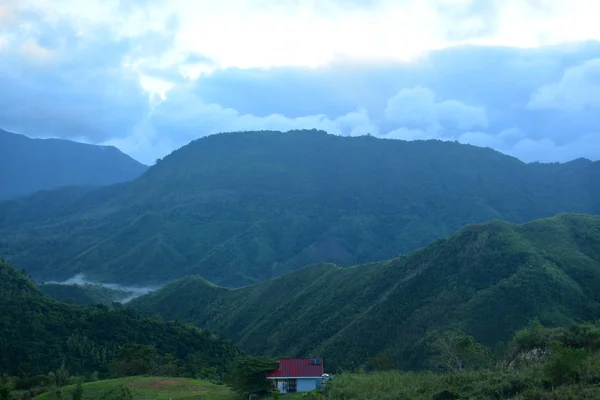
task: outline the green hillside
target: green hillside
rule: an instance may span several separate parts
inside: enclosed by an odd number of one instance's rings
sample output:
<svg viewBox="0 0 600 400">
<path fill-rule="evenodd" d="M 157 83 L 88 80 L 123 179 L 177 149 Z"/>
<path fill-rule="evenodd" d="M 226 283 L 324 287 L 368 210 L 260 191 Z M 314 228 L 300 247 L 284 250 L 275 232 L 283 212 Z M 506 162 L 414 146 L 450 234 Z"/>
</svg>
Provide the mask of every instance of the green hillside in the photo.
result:
<svg viewBox="0 0 600 400">
<path fill-rule="evenodd" d="M 120 302 L 133 296 L 134 293 L 123 290 L 114 289 L 98 285 L 86 284 L 66 284 L 47 283 L 39 285 L 42 292 L 56 300 L 66 302 L 83 305 L 101 304 L 110 305 L 114 302 Z"/>
<path fill-rule="evenodd" d="M 44 193 L 16 201 L 0 203 L 0 254 L 41 281 L 64 280 L 82 272 L 88 280 L 154 286 L 196 273 L 217 284 L 236 287 L 264 281 L 309 264 L 324 262 L 353 265 L 389 259 L 414 250 L 449 235 L 468 224 L 500 219 L 520 223 L 565 212 L 600 214 L 600 194 L 597 187 L 600 163 L 580 159 L 566 164 L 526 164 L 496 151 L 452 142 L 383 140 L 370 137 L 342 137 L 314 131 L 225 133 L 201 138 L 165 157 L 135 181 L 83 193 Z"/>
<path fill-rule="evenodd" d="M 109 394 L 122 386 L 128 389 L 134 400 L 190 400 L 194 399 L 225 400 L 231 400 L 240 399 L 227 386 L 214 384 L 194 379 L 163 377 L 128 377 L 87 383 L 83 383 L 83 400 L 102 399 L 109 400 Z M 75 384 L 62 389 L 62 398 L 70 398 L 75 389 Z M 48 392 L 37 397 L 38 400 L 53 400 L 57 398 L 55 393 Z"/>
<path fill-rule="evenodd" d="M 12 133 L 0 129 L 0 148 L 2 152 L 0 159 L 0 199 L 5 199 L 32 194 L 41 190 L 50 190 L 70 186 L 80 185 L 93 186 L 108 185 L 135 179 L 148 168 L 112 146 L 102 146 L 79 143 L 67 140 L 57 139 L 32 139 L 25 136 Z"/>
<path fill-rule="evenodd" d="M 161 318 L 142 316 L 129 309 L 110 309 L 105 306 L 79 306 L 58 302 L 45 295 L 27 276 L 24 271 L 16 270 L 0 259 L 0 374 L 29 376 L 48 373 L 59 368 L 63 362 L 72 374 L 88 374 L 95 371 L 106 375 L 111 360 L 119 353 L 122 346 L 132 343 L 153 346 L 159 356 L 169 354 L 178 359 L 184 359 L 194 353 L 206 359 L 207 366 L 216 367 L 222 370 L 230 363 L 238 352 L 236 347 L 206 331 L 181 323 L 165 323 Z"/>
<path fill-rule="evenodd" d="M 323 356 L 331 368 L 355 368 L 379 352 L 393 357 L 398 367 L 409 368 L 421 367 L 424 357 L 423 338 L 434 330 L 452 328 L 464 331 L 486 345 L 494 346 L 497 342 L 509 340 L 515 332 L 534 318 L 550 326 L 600 318 L 600 217 L 568 214 L 520 225 L 498 222 L 470 225 L 447 239 L 440 240 L 407 256 L 380 263 L 373 263 L 351 268 L 342 268 L 329 264 L 314 265 L 260 284 L 236 289 L 218 287 L 201 278 L 188 278 L 173 283 L 158 291 L 134 300 L 130 305 L 144 311 L 158 312 L 167 319 L 183 319 L 226 336 L 251 353 L 293 356 Z"/>
</svg>

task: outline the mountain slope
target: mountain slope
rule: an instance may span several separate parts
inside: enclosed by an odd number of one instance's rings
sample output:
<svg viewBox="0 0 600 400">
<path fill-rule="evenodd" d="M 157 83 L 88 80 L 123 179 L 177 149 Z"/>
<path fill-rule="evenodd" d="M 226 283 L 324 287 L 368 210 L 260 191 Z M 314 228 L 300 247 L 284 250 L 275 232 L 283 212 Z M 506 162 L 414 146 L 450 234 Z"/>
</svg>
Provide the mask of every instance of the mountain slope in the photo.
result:
<svg viewBox="0 0 600 400">
<path fill-rule="evenodd" d="M 453 327 L 464 330 L 488 346 L 510 339 L 514 332 L 536 316 L 543 324 L 560 325 L 600 318 L 600 217 L 568 214 L 520 225 L 496 222 L 468 226 L 447 239 L 437 241 L 423 249 L 390 261 L 343 269 L 330 264 L 314 265 L 257 285 L 235 289 L 217 287 L 200 278 L 189 278 L 175 282 L 158 291 L 131 301 L 131 306 L 143 311 L 160 313 L 167 319 L 183 319 L 212 330 L 232 339 L 249 352 L 291 356 L 324 356 L 331 367 L 356 367 L 380 352 L 393 356 L 401 367 L 410 368 L 419 367 L 423 359 L 422 340 L 429 331 Z"/>
<path fill-rule="evenodd" d="M 134 297 L 136 293 L 124 290 L 110 288 L 98 285 L 84 284 L 69 284 L 45 283 L 38 286 L 40 290 L 50 297 L 56 300 L 75 304 L 84 305 L 102 304 L 109 305 L 115 302 L 122 302 Z"/>
<path fill-rule="evenodd" d="M 166 323 L 158 318 L 140 316 L 132 310 L 110 310 L 105 306 L 92 307 L 76 306 L 58 302 L 48 297 L 38 289 L 23 271 L 18 271 L 0 259 L 0 346 L 0 374 L 25 375 L 45 374 L 59 367 L 64 360 L 71 373 L 106 372 L 112 357 L 116 355 L 120 347 L 131 342 L 155 346 L 161 354 L 170 353 L 182 359 L 195 352 L 199 352 L 213 365 L 223 369 L 238 352 L 235 346 L 209 333 L 181 323 Z"/>
<path fill-rule="evenodd" d="M 385 140 L 368 137 L 340 137 L 317 131 L 227 133 L 201 138 L 172 153 L 134 181 L 82 193 L 43 193 L 24 200 L 0 203 L 0 252 L 17 266 L 25 268 L 38 280 L 64 280 L 82 272 L 87 279 L 125 284 L 155 285 L 196 273 L 219 285 L 240 286 L 263 281 L 310 264 L 322 262 L 351 265 L 389 259 L 416 249 L 453 233 L 467 224 L 499 219 L 520 223 L 565 212 L 600 213 L 600 193 L 594 180 L 599 176 L 600 163 L 581 160 L 563 164 L 527 164 L 492 150 L 450 142 Z"/>
<path fill-rule="evenodd" d="M 136 178 L 148 168 L 113 147 L 82 144 L 66 140 L 50 139 L 32 139 L 25 136 L 7 132 L 0 129 L 0 148 L 2 152 L 0 159 L 0 200 L 29 194 L 42 190 L 49 190 L 67 186 L 85 185 L 92 186 L 107 185 L 127 181 Z"/>
</svg>

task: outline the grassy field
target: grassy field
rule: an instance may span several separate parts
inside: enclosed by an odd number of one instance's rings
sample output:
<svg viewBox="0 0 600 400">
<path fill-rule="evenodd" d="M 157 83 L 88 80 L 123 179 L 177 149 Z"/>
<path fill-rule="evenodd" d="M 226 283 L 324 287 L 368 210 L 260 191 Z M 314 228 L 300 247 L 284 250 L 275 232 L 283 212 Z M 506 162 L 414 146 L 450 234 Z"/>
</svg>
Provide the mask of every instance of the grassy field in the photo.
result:
<svg viewBox="0 0 600 400">
<path fill-rule="evenodd" d="M 83 398 L 86 400 L 98 399 L 102 393 L 121 385 L 128 387 L 131 391 L 135 400 L 167 400 L 171 398 L 175 400 L 232 400 L 236 399 L 236 395 L 225 385 L 216 385 L 211 383 L 193 379 L 173 378 L 149 377 L 129 377 L 124 378 L 85 383 L 83 386 Z M 62 399 L 70 399 L 75 386 L 74 385 L 63 388 Z M 53 400 L 57 398 L 54 393 L 46 393 L 35 398 L 38 400 Z"/>
</svg>

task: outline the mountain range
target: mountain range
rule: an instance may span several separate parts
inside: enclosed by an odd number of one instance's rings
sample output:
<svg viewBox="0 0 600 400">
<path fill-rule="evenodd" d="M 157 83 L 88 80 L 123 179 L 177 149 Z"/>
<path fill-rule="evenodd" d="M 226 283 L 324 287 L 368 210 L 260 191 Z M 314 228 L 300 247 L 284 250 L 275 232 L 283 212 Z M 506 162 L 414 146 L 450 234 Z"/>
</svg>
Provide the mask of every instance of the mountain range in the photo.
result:
<svg viewBox="0 0 600 400">
<path fill-rule="evenodd" d="M 148 168 L 112 146 L 98 146 L 57 139 L 32 139 L 25 136 L 8 132 L 0 129 L 0 148 L 2 152 L 0 159 L 0 200 L 24 196 L 43 190 L 50 190 L 70 186 L 97 186 L 108 185 L 128 181 L 138 177 Z"/>
<path fill-rule="evenodd" d="M 323 356 L 331 368 L 352 369 L 360 367 L 378 353 L 394 359 L 397 366 L 405 369 L 422 368 L 427 350 L 425 343 L 428 335 L 438 330 L 459 330 L 492 347 L 510 339 L 514 333 L 535 319 L 547 326 L 566 326 L 575 322 L 600 319 L 600 217 L 571 214 L 562 215 L 519 225 L 499 221 L 470 225 L 446 239 L 439 240 L 422 249 L 388 261 L 347 268 L 329 264 L 319 264 L 303 268 L 260 284 L 234 289 L 217 286 L 200 277 L 190 277 L 174 282 L 155 292 L 133 300 L 129 305 L 144 312 L 161 314 L 165 319 L 189 321 L 229 338 L 250 353 L 293 357 Z"/>
<path fill-rule="evenodd" d="M 178 323 L 166 323 L 161 319 L 140 315 L 129 309 L 110 309 L 105 306 L 77 306 L 56 301 L 45 295 L 29 278 L 25 272 L 16 269 L 0 258 L 0 355 L 0 374 L 8 374 L 16 376 L 34 376 L 56 370 L 64 363 L 72 374 L 107 374 L 109 364 L 123 346 L 133 343 L 153 346 L 162 354 L 168 353 L 183 360 L 194 353 L 204 358 L 209 365 L 222 368 L 229 364 L 240 351 L 228 341 L 219 338 L 208 332 L 189 325 Z"/>
<path fill-rule="evenodd" d="M 320 130 L 280 132 L 271 131 L 224 133 L 198 139 L 167 156 L 135 180 L 95 189 L 75 187 L 40 193 L 24 198 L 0 203 L 0 253 L 18 267 L 26 269 L 37 281 L 64 280 L 81 273 L 90 281 L 143 285 L 163 284 L 189 275 L 199 275 L 217 285 L 238 287 L 262 282 L 308 265 L 323 262 L 346 266 L 382 261 L 408 253 L 455 232 L 468 224 L 497 220 L 521 223 L 565 212 L 600 214 L 600 162 L 579 159 L 568 163 L 528 164 L 490 149 L 442 141 L 405 141 L 329 135 Z"/>
</svg>

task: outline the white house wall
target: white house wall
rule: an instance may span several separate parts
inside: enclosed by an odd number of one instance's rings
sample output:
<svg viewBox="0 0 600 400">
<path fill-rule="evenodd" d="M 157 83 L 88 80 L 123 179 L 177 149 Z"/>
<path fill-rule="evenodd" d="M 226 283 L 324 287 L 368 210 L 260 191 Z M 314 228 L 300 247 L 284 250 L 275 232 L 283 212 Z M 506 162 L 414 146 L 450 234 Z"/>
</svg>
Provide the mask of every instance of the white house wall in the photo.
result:
<svg viewBox="0 0 600 400">
<path fill-rule="evenodd" d="M 321 379 L 320 378 L 318 379 L 297 379 L 297 385 L 296 383 L 297 392 L 310 392 L 317 389 L 320 385 L 317 384 L 320 383 Z"/>
</svg>

